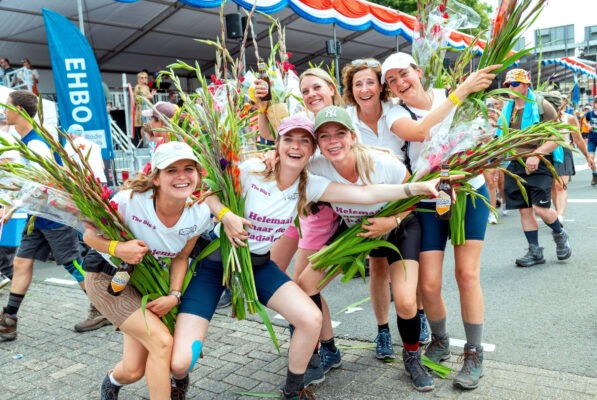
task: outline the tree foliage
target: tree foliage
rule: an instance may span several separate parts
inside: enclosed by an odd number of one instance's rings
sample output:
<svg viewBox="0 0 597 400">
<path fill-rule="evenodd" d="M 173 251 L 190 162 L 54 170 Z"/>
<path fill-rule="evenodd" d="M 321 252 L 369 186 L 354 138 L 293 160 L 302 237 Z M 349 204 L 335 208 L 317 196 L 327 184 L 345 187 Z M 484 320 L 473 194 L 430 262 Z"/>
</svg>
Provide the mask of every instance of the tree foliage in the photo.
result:
<svg viewBox="0 0 597 400">
<path fill-rule="evenodd" d="M 492 11 L 492 7 L 484 2 L 477 0 L 458 0 L 459 2 L 472 8 L 480 15 L 481 19 L 480 26 L 472 30 L 464 32 L 475 35 L 481 31 L 489 28 L 491 21 L 490 14 Z M 405 13 L 411 15 L 415 16 L 417 12 L 417 0 L 368 0 L 374 3 L 379 4 Z"/>
</svg>

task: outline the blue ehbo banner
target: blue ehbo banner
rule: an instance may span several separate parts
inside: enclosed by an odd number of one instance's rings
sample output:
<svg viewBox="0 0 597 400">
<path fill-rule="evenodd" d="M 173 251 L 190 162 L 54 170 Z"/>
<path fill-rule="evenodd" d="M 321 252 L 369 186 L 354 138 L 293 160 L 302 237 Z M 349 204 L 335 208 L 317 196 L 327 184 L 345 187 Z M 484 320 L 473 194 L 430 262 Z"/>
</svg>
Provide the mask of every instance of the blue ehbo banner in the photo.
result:
<svg viewBox="0 0 597 400">
<path fill-rule="evenodd" d="M 101 146 L 103 159 L 113 159 L 112 139 L 100 72 L 93 52 L 88 42 L 76 26 L 63 16 L 48 9 L 42 9 L 47 34 L 59 110 L 60 124 L 65 131 L 71 124 L 77 123 L 83 127 L 85 137 Z"/>
</svg>

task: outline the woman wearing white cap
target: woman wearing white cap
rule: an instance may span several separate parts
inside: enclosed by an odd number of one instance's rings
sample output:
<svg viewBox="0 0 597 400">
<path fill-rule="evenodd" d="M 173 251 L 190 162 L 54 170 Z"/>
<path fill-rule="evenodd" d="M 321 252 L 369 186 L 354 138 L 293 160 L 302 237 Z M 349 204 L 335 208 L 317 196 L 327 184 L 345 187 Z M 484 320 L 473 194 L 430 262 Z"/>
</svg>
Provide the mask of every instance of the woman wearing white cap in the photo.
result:
<svg viewBox="0 0 597 400">
<path fill-rule="evenodd" d="M 188 257 L 199 235 L 212 227 L 209 208 L 205 203 L 188 207 L 189 197 L 200 184 L 200 166 L 191 148 L 183 142 L 170 142 L 159 147 L 154 154 L 152 160 L 153 169 L 149 175 L 140 174 L 135 178 L 126 182 L 125 190 L 118 192 L 112 199 L 117 205 L 119 214 L 136 239 L 125 241 L 111 241 L 92 228 L 85 231 L 84 240 L 89 246 L 101 253 L 108 262 L 114 256 L 131 265 L 139 264 L 146 252 L 152 252 L 164 266 L 170 268 L 170 293 L 147 303 L 145 317 L 141 308 L 141 295 L 129 284 L 120 296 L 112 296 L 107 290 L 112 278 L 109 273 L 88 271 L 85 277 L 87 293 L 95 306 L 119 329 L 124 333 L 123 358 L 105 377 L 101 387 L 101 399 L 117 399 L 121 386 L 132 383 L 145 376 L 151 399 L 170 399 L 170 363 L 173 340 L 172 336 L 160 318 L 180 302 L 180 292 L 188 265 Z M 208 200 L 214 213 L 222 206 L 212 195 Z M 230 221 L 238 223 L 234 215 L 230 214 Z"/>
<path fill-rule="evenodd" d="M 375 59 L 367 58 L 352 61 L 342 69 L 342 78 L 344 89 L 343 97 L 349 114 L 363 144 L 388 148 L 404 163 L 405 141 L 393 133 L 387 117 L 394 105 L 389 88 L 383 86 L 381 82 L 381 63 Z M 369 259 L 370 265 L 370 290 L 371 302 L 378 325 L 378 334 L 375 339 L 376 347 L 376 357 L 382 361 L 395 358 L 389 324 L 390 300 L 390 291 L 388 291 L 388 275 L 391 271 L 386 257 L 376 256 L 377 252 L 372 252 Z M 370 231 L 373 237 L 394 230 L 396 221 L 394 217 L 370 218 L 364 228 Z M 427 320 L 423 308 L 422 301 L 417 295 L 417 307 L 416 316 L 420 321 L 420 326 L 417 330 L 421 344 L 429 343 L 430 337 Z M 415 231 L 407 233 L 411 238 L 418 237 L 417 241 L 412 241 L 407 245 L 420 247 L 420 229 L 411 222 L 404 228 Z M 416 254 L 410 253 L 412 259 L 405 259 L 405 263 L 415 263 L 418 269 L 418 249 Z M 403 308 L 400 313 L 396 302 L 397 314 L 412 316 L 410 309 L 406 314 Z M 396 216 L 403 220 L 412 212 L 408 211 Z M 391 286 L 393 296 L 397 298 L 396 287 Z M 410 172 L 406 178 L 410 177 Z"/>
<path fill-rule="evenodd" d="M 440 123 L 465 99 L 471 94 L 489 87 L 496 75 L 491 72 L 500 66 L 490 66 L 473 73 L 461 84 L 453 90 L 449 99 L 443 89 L 425 90 L 421 81 L 423 73 L 411 56 L 405 53 L 397 53 L 387 57 L 382 66 L 382 81 L 403 104 L 394 108 L 389 117 L 393 132 L 409 142 L 406 152 L 407 165 L 415 165 L 434 126 Z M 454 380 L 455 386 L 467 389 L 477 388 L 482 371 L 483 351 L 481 344 L 484 315 L 483 298 L 480 280 L 480 258 L 489 212 L 488 208 L 480 202 L 476 202 L 476 208 L 468 198 L 466 212 L 465 244 L 454 247 L 455 259 L 455 276 L 459 287 L 462 317 L 467 341 L 463 357 L 463 368 Z M 442 280 L 442 267 L 449 229 L 448 223 L 435 218 L 434 213 L 422 212 L 418 215 L 422 225 L 422 236 L 419 277 L 424 306 L 432 332 L 432 341 L 425 352 L 426 356 L 436 362 L 447 360 L 450 356 L 448 334 L 446 328 L 447 311 L 441 294 Z M 487 197 L 488 193 L 482 175 L 468 181 L 476 190 Z M 420 202 L 420 208 L 434 209 L 434 202 Z"/>
<path fill-rule="evenodd" d="M 303 115 L 299 114 L 285 119 L 281 122 L 276 143 L 279 161 L 273 169 L 264 169 L 264 165 L 253 160 L 240 163 L 241 183 L 246 197 L 245 208 L 245 217 L 251 224 L 247 227 L 248 239 L 247 243 L 252 253 L 254 278 L 259 301 L 280 314 L 295 327 L 289 346 L 287 378 L 283 390 L 283 398 L 313 399 L 312 394 L 304 388 L 304 376 L 314 347 L 321 331 L 322 315 L 315 303 L 270 259 L 270 250 L 274 242 L 281 237 L 299 213 L 304 215 L 310 203 L 319 201 L 336 202 L 352 202 L 362 204 L 373 204 L 405 197 L 409 194 L 435 194 L 437 181 L 416 183 L 405 185 L 381 185 L 357 186 L 332 183 L 325 178 L 308 173 L 306 167 L 316 148 L 313 122 Z M 204 341 L 207 334 L 208 326 L 223 289 L 221 256 L 216 252 L 202 262 L 183 297 L 176 326 L 172 365 L 172 372 L 177 379 L 181 379 L 193 368 L 193 354 L 188 350 Z M 239 236 L 236 244 L 242 242 L 245 236 Z"/>
</svg>

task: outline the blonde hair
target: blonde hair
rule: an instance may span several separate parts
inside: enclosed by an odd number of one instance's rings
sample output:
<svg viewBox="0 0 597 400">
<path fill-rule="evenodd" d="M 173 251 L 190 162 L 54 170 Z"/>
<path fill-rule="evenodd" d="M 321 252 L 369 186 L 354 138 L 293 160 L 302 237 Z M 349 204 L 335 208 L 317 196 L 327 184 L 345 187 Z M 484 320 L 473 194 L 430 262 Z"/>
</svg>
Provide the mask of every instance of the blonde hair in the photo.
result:
<svg viewBox="0 0 597 400">
<path fill-rule="evenodd" d="M 307 202 L 306 189 L 308 181 L 308 172 L 306 166 L 301 172 L 299 176 L 299 181 L 298 190 L 299 196 L 297 204 L 297 212 L 299 216 L 306 216 L 310 214 L 310 203 Z M 281 170 L 281 163 L 279 162 L 275 164 L 274 169 L 268 168 L 263 172 L 257 173 L 262 176 L 263 176 L 265 180 L 270 181 L 274 180 L 278 181 Z M 276 151 L 278 151 L 280 136 L 278 136 L 276 140 Z M 316 144 L 311 135 L 309 135 L 314 150 L 316 145 Z"/>
<path fill-rule="evenodd" d="M 397 160 L 399 160 L 393 152 L 386 148 L 374 146 L 366 145 L 357 142 L 353 145 L 352 150 L 355 156 L 357 172 L 362 183 L 367 185 L 376 183 L 372 181 L 372 175 L 375 174 L 375 167 L 374 159 L 380 157 L 391 157 Z"/>
<path fill-rule="evenodd" d="M 299 80 L 299 86 L 304 78 L 308 76 L 312 76 L 322 80 L 326 83 L 332 87 L 334 92 L 332 100 L 333 105 L 344 107 L 344 102 L 339 92 L 336 84 L 331 76 L 324 70 L 320 68 L 316 67 L 314 68 L 310 68 L 306 70 L 300 75 Z"/>
</svg>

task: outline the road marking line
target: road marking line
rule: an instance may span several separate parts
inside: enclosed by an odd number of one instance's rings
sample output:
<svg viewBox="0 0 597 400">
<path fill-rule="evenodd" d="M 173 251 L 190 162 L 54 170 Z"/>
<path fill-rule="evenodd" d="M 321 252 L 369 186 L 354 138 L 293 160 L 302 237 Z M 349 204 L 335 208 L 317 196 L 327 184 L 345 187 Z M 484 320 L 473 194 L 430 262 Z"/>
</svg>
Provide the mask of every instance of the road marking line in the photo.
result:
<svg viewBox="0 0 597 400">
<path fill-rule="evenodd" d="M 597 203 L 597 199 L 568 199 L 568 203 Z"/>
<path fill-rule="evenodd" d="M 451 346 L 460 347 L 464 348 L 466 341 L 460 339 L 450 338 L 450 344 Z M 484 351 L 491 352 L 495 351 L 495 345 L 493 344 L 482 343 L 483 349 Z"/>
<path fill-rule="evenodd" d="M 48 278 L 44 280 L 46 282 L 59 284 L 66 285 L 74 285 L 78 283 L 75 281 L 63 279 L 53 278 Z"/>
</svg>

